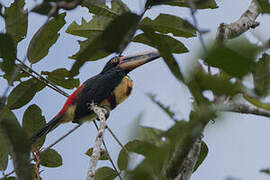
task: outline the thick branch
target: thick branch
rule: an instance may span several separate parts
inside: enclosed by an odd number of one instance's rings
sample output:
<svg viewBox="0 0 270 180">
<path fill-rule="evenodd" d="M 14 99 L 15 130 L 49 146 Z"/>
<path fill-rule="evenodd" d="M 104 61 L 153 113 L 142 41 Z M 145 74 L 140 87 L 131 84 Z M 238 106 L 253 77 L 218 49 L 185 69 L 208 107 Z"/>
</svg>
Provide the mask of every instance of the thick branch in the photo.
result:
<svg viewBox="0 0 270 180">
<path fill-rule="evenodd" d="M 189 152 L 186 159 L 184 161 L 182 165 L 181 170 L 177 177 L 176 176 L 175 180 L 188 180 L 190 179 L 199 156 L 201 147 L 201 137 L 197 138 Z"/>
<path fill-rule="evenodd" d="M 260 23 L 255 21 L 259 14 L 259 10 L 255 0 L 252 0 L 252 1 L 249 7 L 241 16 L 238 20 L 230 24 L 221 23 L 217 31 L 217 40 L 222 42 L 223 41 L 227 39 L 232 39 L 236 37 L 237 37 L 251 28 L 256 28 L 259 24 Z"/>
<path fill-rule="evenodd" d="M 230 105 L 223 109 L 222 111 L 235 112 L 245 114 L 251 114 L 260 116 L 269 117 L 270 117 L 270 112 L 263 110 L 253 107 L 250 106 L 245 104 L 230 104 Z"/>
<path fill-rule="evenodd" d="M 100 157 L 101 147 L 103 141 L 103 137 L 106 127 L 106 117 L 105 115 L 107 111 L 106 109 L 99 107 L 93 103 L 90 106 L 90 107 L 98 117 L 100 121 L 100 127 L 99 127 L 97 136 L 95 141 L 95 145 L 93 149 L 93 151 L 89 165 L 89 168 L 87 174 L 87 180 L 94 180 L 95 178 L 95 171 L 99 157 Z"/>
</svg>

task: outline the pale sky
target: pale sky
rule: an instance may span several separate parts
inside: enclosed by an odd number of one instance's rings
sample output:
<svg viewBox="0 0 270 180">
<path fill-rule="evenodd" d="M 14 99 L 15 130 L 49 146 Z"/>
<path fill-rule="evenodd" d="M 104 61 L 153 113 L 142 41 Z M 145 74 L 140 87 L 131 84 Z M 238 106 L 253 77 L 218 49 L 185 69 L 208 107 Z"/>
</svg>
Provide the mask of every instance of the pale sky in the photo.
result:
<svg viewBox="0 0 270 180">
<path fill-rule="evenodd" d="M 192 180 L 223 180 L 227 177 L 231 176 L 243 180 L 267 180 L 269 177 L 259 172 L 260 169 L 270 167 L 270 147 L 268 137 L 270 137 L 270 119 L 268 118 L 232 113 L 225 113 L 213 124 L 209 124 L 205 130 L 204 135 L 204 140 L 208 146 L 209 153 L 204 162 L 192 176 Z M 174 78 L 162 60 L 160 59 L 135 70 L 129 74 L 134 82 L 134 89 L 131 97 L 124 102 L 111 113 L 108 122 L 109 126 L 117 135 L 123 144 L 132 138 L 130 134 L 135 123 L 134 120 L 139 113 L 144 113 L 142 125 L 145 125 L 165 130 L 172 125 L 172 121 L 154 104 L 149 100 L 145 94 L 149 92 L 156 94 L 158 99 L 165 104 L 171 106 L 179 118 L 188 119 L 189 113 L 191 109 L 191 99 L 188 90 Z M 64 179 L 68 180 L 81 179 L 85 179 L 89 161 L 89 157 L 84 154 L 87 149 L 93 146 L 96 134 L 96 130 L 92 124 L 86 123 L 74 133 L 54 147 L 62 156 L 63 160 L 63 166 L 56 168 L 42 168 L 44 171 L 41 175 L 44 180 L 51 179 Z M 80 23 L 81 17 L 90 18 L 85 8 L 78 8 L 75 10 L 67 13 L 66 19 L 67 23 L 61 31 L 61 35 L 57 42 L 50 50 L 49 54 L 41 61 L 32 67 L 38 71 L 44 70 L 48 71 L 63 67 L 63 63 L 68 70 L 74 61 L 67 58 L 78 51 L 77 37 L 64 33 L 69 24 L 75 20 Z M 230 23 L 239 18 L 242 13 L 246 10 L 250 2 L 249 0 L 230 0 L 222 1 L 218 0 L 219 8 L 214 10 L 202 10 L 196 15 L 198 19 L 200 28 L 210 30 L 210 33 L 205 36 L 206 41 L 214 39 L 217 27 L 221 22 Z M 21 121 L 23 112 L 29 105 L 36 103 L 41 109 L 48 122 L 60 109 L 66 98 L 51 89 L 47 88 L 37 95 L 27 106 L 15 111 L 17 118 Z M 45 21 L 45 17 L 34 14 L 29 15 L 29 22 L 27 38 L 19 45 L 18 52 L 20 58 L 23 58 L 26 52 L 27 45 L 36 31 Z M 191 60 L 197 50 L 201 48 L 197 38 L 186 40 L 179 38 L 189 48 L 190 52 L 184 55 L 177 55 L 176 57 L 183 71 L 186 72 L 190 69 Z M 161 13 L 178 15 L 185 19 L 191 20 L 188 9 L 176 7 L 162 6 L 157 6 L 145 14 L 153 19 Z M 96 62 L 88 62 L 80 71 L 79 76 L 81 83 L 90 77 L 100 72 L 102 68 L 109 58 Z M 251 32 L 259 32 L 265 40 L 269 39 L 270 25 L 269 16 L 266 15 L 257 19 L 262 24 Z M 70 123 L 58 128 L 53 132 L 48 135 L 45 145 L 48 145 L 75 125 Z M 115 163 L 120 149 L 120 148 L 107 132 L 105 139 Z M 132 54 L 138 52 L 144 51 L 151 47 L 131 43 L 125 51 L 124 55 Z M 138 1 L 130 0 L 125 1 L 130 8 L 136 12 L 140 12 L 143 4 Z M 0 80 L 0 94 L 2 94 L 7 82 Z M 11 0 L 0 1 L 8 6 Z M 32 7 L 34 3 L 27 2 L 28 7 Z M 109 165 L 109 163 L 100 162 L 99 165 Z M 8 172 L 13 168 L 10 162 L 9 168 Z M 0 27 L 3 28 L 3 22 L 0 21 Z M 70 93 L 73 91 L 66 91 Z"/>
</svg>

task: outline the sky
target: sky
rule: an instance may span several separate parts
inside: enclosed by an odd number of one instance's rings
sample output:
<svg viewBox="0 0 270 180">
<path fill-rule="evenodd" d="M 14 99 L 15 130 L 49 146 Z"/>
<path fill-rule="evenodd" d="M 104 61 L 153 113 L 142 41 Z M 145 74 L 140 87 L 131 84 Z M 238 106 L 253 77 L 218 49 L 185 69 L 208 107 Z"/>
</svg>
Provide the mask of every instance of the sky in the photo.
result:
<svg viewBox="0 0 270 180">
<path fill-rule="evenodd" d="M 268 138 L 270 134 L 270 123 L 269 118 L 233 113 L 222 113 L 215 123 L 209 123 L 205 130 L 203 139 L 209 147 L 209 153 L 204 162 L 192 176 L 192 180 L 223 180 L 229 177 L 244 180 L 252 180 L 257 179 L 266 180 L 270 177 L 258 172 L 260 169 L 270 167 L 270 147 Z M 135 70 L 129 74 L 134 83 L 134 88 L 131 96 L 111 113 L 107 123 L 123 144 L 132 139 L 131 133 L 138 115 L 143 113 L 142 125 L 153 127 L 165 130 L 170 127 L 173 123 L 157 106 L 150 101 L 146 94 L 150 92 L 157 95 L 157 99 L 165 104 L 170 105 L 180 119 L 188 119 L 191 108 L 192 99 L 188 90 L 184 85 L 179 83 L 172 75 L 161 58 Z M 41 175 L 43 179 L 64 179 L 68 180 L 85 179 L 89 163 L 89 157 L 84 154 L 88 148 L 94 146 L 96 131 L 93 124 L 85 123 L 82 127 L 54 147 L 63 157 L 63 166 L 56 168 L 41 168 L 45 170 Z M 86 8 L 78 8 L 67 13 L 66 19 L 67 23 L 62 29 L 60 37 L 57 42 L 50 50 L 48 56 L 38 63 L 33 65 L 33 69 L 39 71 L 50 71 L 62 67 L 69 69 L 74 61 L 68 58 L 79 50 L 77 41 L 79 38 L 65 33 L 65 29 L 75 20 L 78 24 L 83 16 L 88 21 L 90 17 Z M 201 10 L 196 15 L 201 29 L 205 29 L 211 32 L 203 36 L 206 42 L 213 40 L 218 26 L 221 22 L 230 23 L 239 18 L 249 5 L 250 0 L 229 0 L 223 1 L 217 0 L 219 8 L 214 10 Z M 47 88 L 35 96 L 33 100 L 26 106 L 14 111 L 20 122 L 24 111 L 29 105 L 36 103 L 42 110 L 42 113 L 48 122 L 60 110 L 66 98 L 51 89 Z M 183 72 L 187 74 L 192 69 L 191 65 L 197 51 L 202 48 L 197 38 L 188 39 L 178 38 L 189 48 L 190 52 L 175 56 Z M 45 22 L 46 18 L 35 14 L 30 14 L 27 36 L 18 46 L 18 57 L 24 58 L 27 47 L 33 35 L 41 25 Z M 154 7 L 144 15 L 153 19 L 161 13 L 166 13 L 176 15 L 191 21 L 190 12 L 185 8 L 163 6 Z M 80 70 L 79 78 L 81 83 L 100 72 L 110 56 L 99 61 L 86 63 Z M 260 26 L 246 35 L 253 37 L 253 33 L 259 34 L 263 38 L 268 39 L 270 30 L 269 16 L 265 15 L 259 17 Z M 47 136 L 45 146 L 51 143 L 74 126 L 71 122 L 58 128 Z M 116 162 L 120 147 L 107 132 L 104 137 L 115 163 Z M 132 42 L 123 54 L 128 55 L 144 51 L 152 48 Z M 135 12 L 141 12 L 143 1 L 125 0 L 126 4 Z M 0 80 L 0 95 L 7 85 L 5 81 Z M 35 1 L 27 0 L 27 8 L 35 6 Z M 9 5 L 11 0 L 0 0 L 0 2 Z M 110 164 L 105 162 L 99 162 L 99 166 Z M 4 27 L 2 20 L 0 20 L 0 30 Z M 7 173 L 13 168 L 10 162 Z M 70 93 L 73 91 L 65 91 Z"/>
</svg>

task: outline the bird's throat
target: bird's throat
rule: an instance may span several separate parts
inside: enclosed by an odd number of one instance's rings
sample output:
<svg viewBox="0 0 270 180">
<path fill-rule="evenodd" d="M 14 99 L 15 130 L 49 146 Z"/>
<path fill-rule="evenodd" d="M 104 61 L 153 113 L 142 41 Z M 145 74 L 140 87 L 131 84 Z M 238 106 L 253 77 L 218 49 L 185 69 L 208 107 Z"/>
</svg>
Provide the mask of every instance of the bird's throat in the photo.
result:
<svg viewBox="0 0 270 180">
<path fill-rule="evenodd" d="M 130 95 L 132 91 L 133 86 L 133 82 L 132 81 L 128 76 L 124 76 L 124 77 L 121 82 L 113 91 L 100 105 L 103 106 L 107 106 L 113 109 L 118 105 L 128 98 Z"/>
</svg>

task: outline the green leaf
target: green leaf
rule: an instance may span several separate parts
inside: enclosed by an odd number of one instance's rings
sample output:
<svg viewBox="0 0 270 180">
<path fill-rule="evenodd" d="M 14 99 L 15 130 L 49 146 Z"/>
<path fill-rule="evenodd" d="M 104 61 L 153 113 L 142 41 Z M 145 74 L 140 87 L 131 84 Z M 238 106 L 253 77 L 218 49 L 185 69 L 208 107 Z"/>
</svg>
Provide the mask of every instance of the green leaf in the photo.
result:
<svg viewBox="0 0 270 180">
<path fill-rule="evenodd" d="M 123 51 L 134 35 L 137 29 L 139 21 L 140 21 L 141 17 L 133 13 L 124 13 L 118 17 L 113 20 L 107 27 L 102 35 L 104 49 L 108 52 L 112 52 L 111 53 L 115 52 L 119 53 Z"/>
<path fill-rule="evenodd" d="M 132 37 L 135 32 L 136 28 L 134 27 L 138 24 L 140 17 L 132 13 L 127 13 L 129 14 L 124 14 L 118 17 L 109 24 L 102 34 L 98 35 L 92 40 L 81 50 L 75 55 L 77 60 L 73 65 L 70 71 L 71 75 L 72 76 L 77 75 L 79 72 L 80 67 L 88 60 L 94 58 L 92 57 L 97 57 L 97 53 L 102 54 L 104 51 L 108 53 L 118 52 L 122 51 L 131 40 Z M 125 22 L 124 26 L 123 27 L 123 23 Z"/>
<path fill-rule="evenodd" d="M 257 107 L 261 108 L 265 110 L 270 111 L 270 104 L 268 103 L 264 103 L 259 100 L 248 96 L 244 96 L 245 99 L 250 103 Z"/>
<path fill-rule="evenodd" d="M 255 64 L 254 60 L 257 52 L 258 52 L 258 48 L 245 41 L 240 40 L 239 42 L 235 41 L 230 44 L 224 45 L 219 44 L 215 44 L 202 59 L 206 62 L 211 66 L 216 67 L 221 69 L 227 73 L 235 77 L 240 78 L 247 74 L 247 73 L 251 72 L 255 65 Z M 240 46 L 242 45 L 241 49 L 240 50 Z"/>
<path fill-rule="evenodd" d="M 115 18 L 120 15 L 127 12 L 130 12 L 129 8 L 120 0 L 115 0 L 111 1 L 111 8 L 108 8 L 108 6 L 106 6 L 104 0 L 103 2 L 99 0 L 86 0 L 84 1 L 83 2 L 83 6 L 87 7 L 89 10 L 89 12 L 97 15 L 110 17 Z"/>
<path fill-rule="evenodd" d="M 4 133 L 1 127 L 0 128 L 0 171 L 2 171 L 6 170 L 8 163 L 8 157 L 9 151 L 10 153 L 9 146 L 7 140 L 4 135 Z"/>
<path fill-rule="evenodd" d="M 51 72 L 46 71 L 42 71 L 41 73 L 42 75 L 46 75 L 48 80 L 55 84 L 65 88 L 68 89 L 72 89 L 78 87 L 80 82 L 78 78 L 76 79 L 72 78 L 68 78 L 70 77 L 69 71 L 63 68 L 59 68 L 61 69 L 57 69 Z"/>
<path fill-rule="evenodd" d="M 146 6 L 162 5 L 178 6 L 183 7 L 189 7 L 189 5 L 186 0 L 147 0 Z M 215 0 L 198 0 L 193 2 L 197 10 L 198 9 L 205 9 L 209 8 L 213 9 L 218 8 L 217 4 L 216 4 Z"/>
<path fill-rule="evenodd" d="M 36 6 L 32 9 L 32 13 L 33 12 L 43 15 L 48 15 L 52 8 L 52 5 L 48 2 L 44 1 L 44 2 Z"/>
<path fill-rule="evenodd" d="M 13 82 L 11 82 L 11 78 L 13 73 L 8 74 L 4 74 L 4 76 L 3 76 L 8 82 L 10 86 L 12 86 L 15 84 L 13 83 L 17 81 L 21 81 L 19 82 L 23 81 L 20 79 L 24 78 L 29 77 L 31 76 L 23 71 L 20 71 L 16 77 L 13 81 Z M 0 65 L 1 67 L 1 63 Z M 15 67 L 14 68 L 15 70 Z"/>
<path fill-rule="evenodd" d="M 172 141 L 176 143 L 175 145 L 175 149 L 169 161 L 169 163 L 166 169 L 166 176 L 170 178 L 175 178 L 178 174 L 180 169 L 179 168 L 182 164 L 185 158 L 186 158 L 196 139 L 200 137 L 203 130 L 208 123 L 211 119 L 215 118 L 215 111 L 204 105 L 203 105 L 196 107 L 196 111 L 192 111 L 190 114 L 190 120 L 186 123 L 181 122 L 176 124 L 176 126 L 172 132 L 172 128 L 168 130 L 170 135 L 168 138 L 172 139 Z"/>
<path fill-rule="evenodd" d="M 270 168 L 264 168 L 266 169 L 261 169 L 260 172 L 266 174 L 266 175 L 270 175 Z"/>
<path fill-rule="evenodd" d="M 68 33 L 74 35 L 83 37 L 88 38 L 92 40 L 95 39 L 96 36 L 100 35 L 111 22 L 113 19 L 109 17 L 101 16 L 93 16 L 93 18 L 88 22 L 86 22 L 82 17 L 81 24 L 82 25 L 78 25 L 75 20 L 72 24 L 70 24 L 66 31 Z"/>
<path fill-rule="evenodd" d="M 95 45 L 96 41 L 98 44 L 99 39 L 101 35 L 104 31 L 105 29 L 113 19 L 109 17 L 101 16 L 95 16 L 90 20 L 92 21 L 86 22 L 83 18 L 80 26 L 75 21 L 67 28 L 66 32 L 70 34 L 88 38 L 87 40 L 83 41 L 78 41 L 80 45 L 80 49 L 77 53 L 70 57 L 70 58 L 74 59 L 78 59 L 79 56 L 85 52 L 86 52 L 87 52 L 86 48 L 89 48 L 94 43 L 93 48 L 96 50 L 91 54 L 89 55 L 86 53 L 85 58 L 89 61 L 91 61 L 98 60 L 107 56 L 110 54 L 103 49 L 101 43 L 98 48 Z"/>
<path fill-rule="evenodd" d="M 58 33 L 60 30 L 64 25 L 66 23 L 64 19 L 66 15 L 66 13 L 62 13 L 51 20 L 47 23 L 42 26 L 35 34 L 31 40 L 31 41 L 28 47 L 27 54 L 28 60 L 33 64 L 38 62 L 49 53 L 49 49 L 53 44 L 55 44 L 60 34 Z"/>
<path fill-rule="evenodd" d="M 120 170 L 123 170 L 127 168 L 128 162 L 128 153 L 125 151 L 128 150 L 128 152 L 134 152 L 142 155 L 146 157 L 149 156 L 153 155 L 153 153 L 155 150 L 156 152 L 158 147 L 151 143 L 144 141 L 138 140 L 134 140 L 129 142 L 125 145 L 125 150 L 124 148 L 122 149 L 121 150 L 119 154 L 117 163 Z"/>
<path fill-rule="evenodd" d="M 264 53 L 257 63 L 256 64 L 255 69 L 253 73 L 253 77 L 254 87 L 257 94 L 264 97 L 268 95 L 270 90 L 270 72 L 269 74 L 270 66 L 270 55 Z"/>
<path fill-rule="evenodd" d="M 48 150 L 42 153 L 41 156 L 40 163 L 42 166 L 49 167 L 58 167 L 62 165 L 62 158 L 60 154 L 54 150 L 52 149 L 48 149 Z"/>
<path fill-rule="evenodd" d="M 163 57 L 165 61 L 165 62 L 169 68 L 172 73 L 180 82 L 183 81 L 183 76 L 177 62 L 170 51 L 166 48 L 170 46 L 165 42 L 163 42 L 159 35 L 155 33 L 153 29 L 149 27 L 145 27 L 141 30 L 143 30 L 145 35 L 148 39 L 148 40 L 152 42 L 159 51 L 162 58 Z"/>
<path fill-rule="evenodd" d="M 256 0 L 256 2 L 258 6 L 261 13 L 268 13 L 269 15 L 270 11 L 270 4 L 268 0 Z"/>
<path fill-rule="evenodd" d="M 12 74 L 15 68 L 14 69 L 15 65 L 16 53 L 16 49 L 11 36 L 8 34 L 0 34 L 0 58 L 3 58 L 3 60 L 1 64 L 0 65 L 1 70 L 4 72 L 5 72 L 6 76 L 10 77 Z M 7 79 L 10 80 L 10 78 Z"/>
<path fill-rule="evenodd" d="M 163 136 L 170 139 L 172 142 L 176 142 L 180 140 L 184 134 L 186 132 L 184 132 L 186 127 L 188 123 L 189 122 L 187 122 L 183 120 L 184 121 L 178 121 L 170 128 L 161 135 Z"/>
<path fill-rule="evenodd" d="M 24 10 L 25 1 L 23 0 L 17 0 L 13 2 L 10 7 L 7 7 L 6 6 L 4 16 L 5 14 L 5 20 L 6 32 L 10 34 L 12 36 L 15 46 L 17 46 L 17 43 L 24 39 L 26 37 L 28 24 L 28 12 Z"/>
<path fill-rule="evenodd" d="M 0 127 L 5 136 L 7 140 L 11 150 L 11 154 L 13 161 L 14 166 L 16 173 L 18 179 L 23 180 L 29 180 L 34 179 L 32 175 L 30 161 L 30 143 L 28 139 L 27 140 L 27 135 L 25 131 L 21 128 L 19 123 L 15 115 L 5 106 L 4 106 L 0 112 L 1 116 L 0 123 Z"/>
<path fill-rule="evenodd" d="M 102 167 L 98 169 L 97 168 L 95 175 L 95 180 L 111 180 L 115 179 L 116 176 L 117 178 L 117 174 L 112 168 L 108 167 Z"/>
<path fill-rule="evenodd" d="M 164 143 L 162 139 L 163 136 L 162 136 L 164 132 L 161 130 L 154 128 L 142 126 L 140 126 L 139 133 L 139 138 L 141 141 L 145 141 L 149 143 L 151 143 L 157 146 L 159 146 L 163 144 Z"/>
<path fill-rule="evenodd" d="M 74 59 L 78 59 L 78 58 L 82 52 L 84 52 L 87 47 L 94 42 L 94 39 L 90 37 L 87 40 L 83 41 L 78 41 L 80 46 L 80 50 L 77 53 L 70 57 L 68 58 Z M 99 60 L 111 54 L 102 49 L 96 49 L 96 50 L 93 56 L 91 57 L 89 57 L 88 61 L 94 61 Z"/>
<path fill-rule="evenodd" d="M 179 120 L 175 118 L 175 113 L 171 111 L 169 106 L 166 106 L 162 104 L 162 103 L 157 100 L 156 101 L 156 96 L 150 93 L 147 94 L 147 95 L 151 100 L 151 101 L 160 107 L 173 121 L 177 121 Z"/>
<path fill-rule="evenodd" d="M 23 130 L 24 128 L 28 135 L 28 137 L 30 137 L 41 128 L 44 126 L 45 126 L 46 122 L 45 118 L 42 114 L 41 110 L 37 105 L 33 104 L 34 105 L 30 105 L 25 111 L 23 117 L 23 118 L 22 124 Z M 35 147 L 40 147 L 44 144 L 45 138 L 44 136 L 42 139 L 40 139 L 36 144 L 35 142 Z"/>
<path fill-rule="evenodd" d="M 149 18 L 148 17 L 144 18 L 140 25 L 141 28 L 149 27 L 156 31 L 167 34 L 167 33 L 171 33 L 175 36 L 181 37 L 185 37 L 187 38 L 196 36 L 196 30 L 193 26 L 193 25 L 188 22 L 177 16 L 166 14 L 161 14 L 154 20 L 152 20 Z"/>
<path fill-rule="evenodd" d="M 29 79 L 29 80 L 22 82 L 13 89 L 9 95 L 7 104 L 10 109 L 17 109 L 23 106 L 31 101 L 37 92 L 41 91 L 45 86 L 44 84 L 33 78 Z"/>
<path fill-rule="evenodd" d="M 100 156 L 99 160 L 108 160 L 109 159 L 109 155 L 107 151 L 103 149 L 99 152 L 101 153 Z M 85 153 L 87 155 L 90 157 L 91 157 L 93 152 L 93 148 L 89 148 Z"/>
<path fill-rule="evenodd" d="M 209 151 L 207 146 L 205 142 L 202 141 L 201 143 L 201 147 L 199 156 L 195 166 L 193 172 L 195 172 L 205 159 Z"/>
<path fill-rule="evenodd" d="M 181 42 L 170 36 L 162 34 L 156 34 L 156 36 L 159 36 L 159 40 L 160 39 L 168 45 L 168 51 L 171 51 L 169 52 L 179 54 L 188 52 L 188 50 L 185 46 L 185 45 L 181 43 Z M 155 48 L 156 44 L 155 44 L 147 38 L 147 36 L 143 33 L 138 35 L 132 40 L 135 42 L 137 42 L 141 43 L 146 44 Z"/>
<path fill-rule="evenodd" d="M 122 149 L 119 154 L 118 157 L 117 164 L 120 171 L 125 170 L 127 169 L 129 157 L 128 152 L 127 152 L 123 149 Z"/>
<path fill-rule="evenodd" d="M 241 87 L 239 84 L 235 83 L 234 84 L 229 81 L 231 80 L 226 77 L 218 75 L 210 75 L 206 73 L 201 69 L 199 69 L 195 75 L 194 74 L 193 80 L 189 82 L 189 84 L 193 83 L 196 84 L 196 90 L 201 92 L 199 93 L 201 93 L 205 90 L 209 90 L 213 91 L 213 94 L 221 96 L 219 95 L 222 95 L 233 96 L 241 92 Z"/>
</svg>

